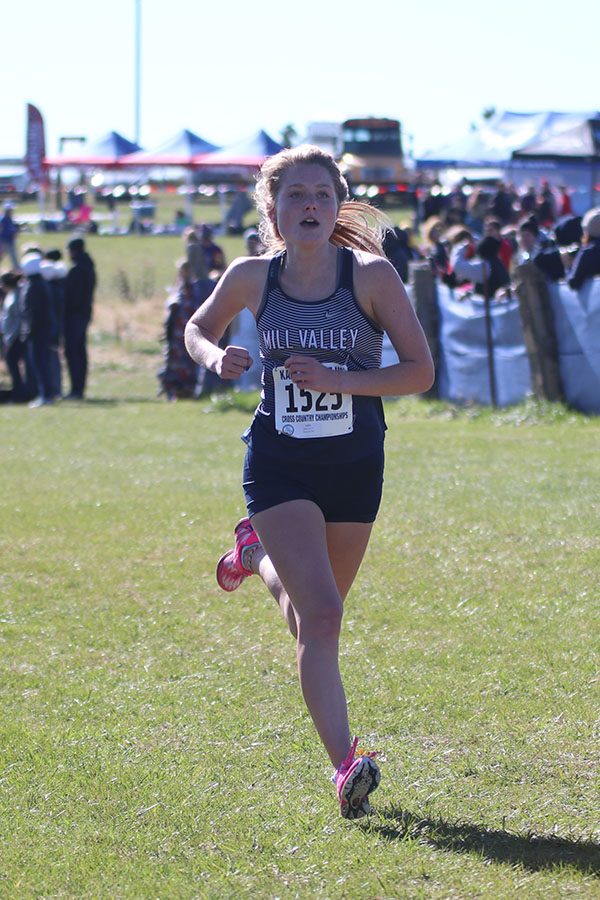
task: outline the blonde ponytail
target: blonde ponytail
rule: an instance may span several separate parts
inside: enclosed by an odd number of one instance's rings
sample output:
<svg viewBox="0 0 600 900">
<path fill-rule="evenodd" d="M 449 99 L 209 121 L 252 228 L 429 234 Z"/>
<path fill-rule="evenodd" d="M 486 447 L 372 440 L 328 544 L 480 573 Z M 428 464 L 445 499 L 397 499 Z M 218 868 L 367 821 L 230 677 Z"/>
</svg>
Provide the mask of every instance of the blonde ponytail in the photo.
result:
<svg viewBox="0 0 600 900">
<path fill-rule="evenodd" d="M 284 150 L 270 158 L 263 164 L 255 190 L 255 202 L 260 215 L 259 236 L 268 253 L 284 250 L 285 244 L 274 223 L 274 215 L 277 196 L 283 174 L 295 165 L 302 164 L 320 165 L 330 173 L 339 205 L 337 218 L 331 241 L 335 246 L 346 246 L 384 256 L 382 244 L 385 231 L 392 227 L 386 216 L 368 203 L 349 200 L 348 185 L 333 157 L 317 146 L 303 145 L 296 148 Z"/>
<path fill-rule="evenodd" d="M 374 207 L 367 203 L 359 201 L 344 201 L 339 209 L 335 227 L 330 242 L 337 246 L 345 246 L 383 256 L 383 240 L 385 232 L 392 226 L 386 216 Z"/>
</svg>

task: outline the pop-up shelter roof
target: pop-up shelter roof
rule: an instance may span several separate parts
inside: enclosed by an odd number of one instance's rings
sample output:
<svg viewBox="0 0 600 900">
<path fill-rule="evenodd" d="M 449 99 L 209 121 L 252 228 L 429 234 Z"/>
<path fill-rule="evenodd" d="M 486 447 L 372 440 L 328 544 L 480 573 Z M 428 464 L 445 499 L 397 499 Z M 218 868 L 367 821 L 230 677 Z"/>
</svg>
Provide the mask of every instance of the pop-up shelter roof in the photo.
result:
<svg viewBox="0 0 600 900">
<path fill-rule="evenodd" d="M 534 158 L 582 160 L 600 159 L 600 117 L 581 122 L 573 127 L 565 130 L 541 140 L 535 140 L 513 153 L 513 159 L 528 158 Z"/>
<path fill-rule="evenodd" d="M 190 165 L 196 156 L 210 153 L 219 149 L 218 145 L 212 144 L 188 129 L 183 129 L 164 143 L 152 150 L 135 152 L 124 157 L 121 161 L 122 165 L 133 166 L 183 166 Z"/>
<path fill-rule="evenodd" d="M 263 129 L 254 135 L 229 146 L 206 155 L 200 155 L 193 161 L 200 166 L 208 166 L 217 168 L 230 166 L 260 167 L 266 159 L 282 150 L 283 146 L 271 138 Z"/>
<path fill-rule="evenodd" d="M 418 168 L 471 167 L 502 166 L 512 158 L 513 153 L 538 141 L 546 140 L 596 117 L 596 112 L 575 112 L 569 113 L 552 111 L 532 113 L 506 112 L 497 113 L 478 130 L 455 142 L 427 152 L 416 161 Z"/>
<path fill-rule="evenodd" d="M 116 131 L 111 131 L 86 147 L 73 154 L 67 154 L 45 159 L 46 165 L 62 167 L 67 166 L 120 166 L 120 159 L 124 156 L 140 150 L 140 146 L 124 137 Z"/>
</svg>

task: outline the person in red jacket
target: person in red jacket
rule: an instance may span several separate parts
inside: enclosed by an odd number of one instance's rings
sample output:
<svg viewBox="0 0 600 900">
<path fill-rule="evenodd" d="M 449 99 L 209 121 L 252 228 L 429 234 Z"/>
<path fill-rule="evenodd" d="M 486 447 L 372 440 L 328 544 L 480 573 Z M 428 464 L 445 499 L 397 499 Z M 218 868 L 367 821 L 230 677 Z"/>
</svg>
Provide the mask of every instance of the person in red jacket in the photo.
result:
<svg viewBox="0 0 600 900">
<path fill-rule="evenodd" d="M 511 262 L 513 254 L 513 248 L 510 242 L 501 234 L 502 228 L 501 223 L 497 218 L 489 217 L 484 220 L 484 236 L 492 236 L 500 242 L 500 248 L 498 254 L 500 260 L 508 272 L 510 272 Z"/>
<path fill-rule="evenodd" d="M 565 185 L 561 185 L 559 188 L 558 213 L 558 217 L 559 219 L 565 216 L 573 215 L 573 211 L 570 193 Z"/>
</svg>

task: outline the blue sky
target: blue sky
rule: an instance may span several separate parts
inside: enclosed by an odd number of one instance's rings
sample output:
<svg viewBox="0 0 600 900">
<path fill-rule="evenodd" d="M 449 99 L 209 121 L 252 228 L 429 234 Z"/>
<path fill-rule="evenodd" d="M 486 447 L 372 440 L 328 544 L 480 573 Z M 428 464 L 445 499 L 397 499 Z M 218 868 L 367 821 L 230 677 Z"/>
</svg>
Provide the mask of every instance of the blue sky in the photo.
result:
<svg viewBox="0 0 600 900">
<path fill-rule="evenodd" d="M 291 122 L 301 134 L 308 121 L 335 121 L 366 114 L 400 118 L 417 154 L 463 136 L 488 106 L 519 111 L 600 109 L 600 3 L 596 0 L 580 0 L 575 4 L 546 0 L 504 0 L 496 5 L 475 0 L 422 0 L 412 4 L 397 0 L 299 0 L 255 0 L 141 0 L 142 50 L 141 143 L 151 149 L 185 126 L 218 145 L 229 144 L 263 127 L 277 139 L 284 125 Z M 0 156 L 22 155 L 25 141 L 25 104 L 32 101 L 45 116 L 48 153 L 56 154 L 60 135 L 82 135 L 92 140 L 113 129 L 133 140 L 135 128 L 134 55 L 135 0 L 33 0 L 18 4 L 8 0 L 1 13 L 3 93 Z"/>
</svg>

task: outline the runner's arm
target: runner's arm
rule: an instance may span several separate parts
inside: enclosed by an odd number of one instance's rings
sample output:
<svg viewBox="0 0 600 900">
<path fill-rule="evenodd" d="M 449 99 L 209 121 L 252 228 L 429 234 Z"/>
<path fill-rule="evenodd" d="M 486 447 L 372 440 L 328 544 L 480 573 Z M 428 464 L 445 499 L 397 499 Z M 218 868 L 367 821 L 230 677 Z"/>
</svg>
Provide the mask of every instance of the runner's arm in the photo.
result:
<svg viewBox="0 0 600 900">
<path fill-rule="evenodd" d="M 247 266 L 251 260 L 240 258 L 232 263 L 221 278 L 212 294 L 192 316 L 186 326 L 185 333 L 185 343 L 189 354 L 198 363 L 225 379 L 237 378 L 252 365 L 252 360 L 246 348 L 230 345 L 223 349 L 218 346 L 220 340 L 231 321 L 246 307 L 254 305 L 256 292 L 260 284 L 260 274 L 257 266 Z"/>
</svg>

